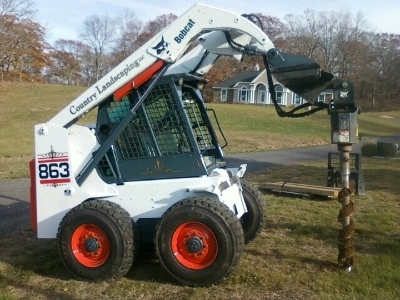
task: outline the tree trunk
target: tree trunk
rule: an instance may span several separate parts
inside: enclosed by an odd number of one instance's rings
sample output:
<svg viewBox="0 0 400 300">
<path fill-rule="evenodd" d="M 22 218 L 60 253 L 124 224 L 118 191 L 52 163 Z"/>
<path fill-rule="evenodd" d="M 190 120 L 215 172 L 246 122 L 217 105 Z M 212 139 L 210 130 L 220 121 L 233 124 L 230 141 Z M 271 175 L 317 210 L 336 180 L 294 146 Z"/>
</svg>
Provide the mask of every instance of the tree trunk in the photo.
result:
<svg viewBox="0 0 400 300">
<path fill-rule="evenodd" d="M 372 106 L 374 109 L 375 104 L 375 100 L 376 86 L 376 82 L 374 82 L 373 89 L 372 102 Z"/>
</svg>

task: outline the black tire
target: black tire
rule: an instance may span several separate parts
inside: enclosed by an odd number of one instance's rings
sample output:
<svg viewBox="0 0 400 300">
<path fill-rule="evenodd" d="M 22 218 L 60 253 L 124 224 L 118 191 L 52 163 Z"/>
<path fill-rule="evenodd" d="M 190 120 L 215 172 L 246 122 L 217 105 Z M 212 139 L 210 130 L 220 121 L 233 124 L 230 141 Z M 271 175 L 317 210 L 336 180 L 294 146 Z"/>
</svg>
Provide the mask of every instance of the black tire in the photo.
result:
<svg viewBox="0 0 400 300">
<path fill-rule="evenodd" d="M 60 255 L 64 264 L 69 271 L 78 278 L 90 281 L 97 281 L 112 280 L 123 276 L 131 269 L 136 252 L 136 239 L 137 235 L 134 223 L 130 217 L 129 213 L 118 205 L 107 201 L 95 200 L 91 200 L 82 203 L 67 213 L 60 224 L 57 236 Z"/>
<path fill-rule="evenodd" d="M 185 199 L 175 204 L 165 212 L 157 228 L 155 241 L 156 253 L 161 263 L 168 272 L 181 284 L 195 287 L 212 285 L 218 283 L 232 272 L 238 263 L 243 252 L 244 242 L 243 230 L 239 220 L 225 204 L 211 198 L 203 197 L 194 197 Z M 192 252 L 188 249 L 192 244 Z"/>
<path fill-rule="evenodd" d="M 261 194 L 258 189 L 248 182 L 242 179 L 241 183 L 243 191 L 243 195 L 244 199 L 248 212 L 244 214 L 241 218 L 241 222 L 243 227 L 245 239 L 245 244 L 249 243 L 261 233 L 264 228 L 266 221 L 266 204 Z"/>
</svg>

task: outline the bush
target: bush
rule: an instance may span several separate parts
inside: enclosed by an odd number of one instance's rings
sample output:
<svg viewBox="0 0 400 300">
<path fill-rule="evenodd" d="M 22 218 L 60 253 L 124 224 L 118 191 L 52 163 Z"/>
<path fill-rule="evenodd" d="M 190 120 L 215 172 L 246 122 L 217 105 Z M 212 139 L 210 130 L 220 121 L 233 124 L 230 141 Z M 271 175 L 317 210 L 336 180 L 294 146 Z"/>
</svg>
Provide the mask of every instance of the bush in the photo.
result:
<svg viewBox="0 0 400 300">
<path fill-rule="evenodd" d="M 379 156 L 388 157 L 397 157 L 398 155 L 398 145 L 394 143 L 390 143 L 378 142 L 377 145 L 377 152 Z"/>
<path fill-rule="evenodd" d="M 374 143 L 365 143 L 361 148 L 361 152 L 362 156 L 370 157 L 378 155 L 377 154 L 377 145 Z"/>
</svg>

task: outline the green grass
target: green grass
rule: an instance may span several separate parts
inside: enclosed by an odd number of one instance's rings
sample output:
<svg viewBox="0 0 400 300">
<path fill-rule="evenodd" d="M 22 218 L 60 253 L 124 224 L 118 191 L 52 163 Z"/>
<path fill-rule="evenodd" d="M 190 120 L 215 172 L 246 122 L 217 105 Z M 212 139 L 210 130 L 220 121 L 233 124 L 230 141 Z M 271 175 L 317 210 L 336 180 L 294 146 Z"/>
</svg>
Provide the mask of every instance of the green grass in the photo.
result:
<svg viewBox="0 0 400 300">
<path fill-rule="evenodd" d="M 362 299 L 400 299 L 400 213 L 400 187 L 398 183 L 400 160 L 368 158 L 363 160 L 367 196 L 352 196 L 355 203 L 356 245 L 356 269 L 350 273 L 345 272 L 337 263 L 337 234 L 340 226 L 336 218 L 341 205 L 337 201 L 313 198 L 282 197 L 261 189 L 267 203 L 268 213 L 267 226 L 261 235 L 245 247 L 245 252 L 237 269 L 223 283 L 207 288 L 190 288 L 177 285 L 152 256 L 138 262 L 124 278 L 112 283 L 88 283 L 74 279 L 63 266 L 59 258 L 55 241 L 49 240 L 36 240 L 32 231 L 27 229 L 2 237 L 0 245 L 0 299 L 176 299 Z M 247 179 L 257 185 L 285 179 L 306 184 L 324 185 L 326 178 L 326 162 L 304 164 L 268 169 L 249 175 Z"/>
<path fill-rule="evenodd" d="M 33 157 L 34 151 L 33 128 L 35 124 L 46 122 L 54 116 L 64 107 L 83 92 L 86 88 L 54 85 L 12 83 L 0 82 L 0 179 L 29 177 L 27 164 Z M 330 143 L 330 119 L 326 112 L 321 112 L 308 117 L 295 119 L 279 118 L 273 107 L 268 107 L 249 105 L 208 104 L 208 107 L 215 109 L 220 123 L 227 138 L 229 144 L 225 151 L 229 153 L 264 151 L 275 149 L 303 147 Z M 395 117 L 394 119 L 378 118 L 384 113 L 368 113 L 360 115 L 359 129 L 361 137 L 373 137 L 399 134 L 400 112 L 389 112 L 384 115 Z M 95 110 L 79 121 L 81 125 L 95 122 Z"/>
<path fill-rule="evenodd" d="M 331 142 L 330 137 L 331 133 L 330 118 L 326 111 L 319 112 L 311 116 L 300 118 L 280 118 L 276 113 L 273 107 L 268 107 L 249 105 L 241 105 L 213 104 L 208 106 L 216 110 L 219 120 L 230 145 L 226 148 L 228 153 L 266 151 L 274 149 L 293 148 L 327 144 Z M 384 113 L 362 113 L 359 117 L 359 136 L 363 139 L 369 139 L 382 136 L 400 135 L 400 112 L 386 112 Z M 393 119 L 381 118 L 382 115 L 394 117 Z"/>
<path fill-rule="evenodd" d="M 268 221 L 264 232 L 245 248 L 245 252 L 238 267 L 232 275 L 220 284 L 207 288 L 190 288 L 177 285 L 150 254 L 148 259 L 140 260 L 125 277 L 115 282 L 89 283 L 77 280 L 70 275 L 61 263 L 55 240 L 37 240 L 33 232 L 28 228 L 0 237 L 0 300 L 33 299 L 194 299 L 400 299 L 400 187 L 398 180 L 400 173 L 400 160 L 363 158 L 367 196 L 353 196 L 356 210 L 354 217 L 356 228 L 356 270 L 347 274 L 337 263 L 337 235 L 340 225 L 336 220 L 340 205 L 337 201 L 276 196 L 262 189 L 268 209 Z M 28 176 L 27 163 L 33 156 L 33 124 L 47 121 L 84 90 L 83 88 L 46 85 L 0 83 L 0 178 L 15 178 Z M 330 117 L 324 112 L 305 118 L 297 119 L 280 119 L 271 107 L 213 104 L 208 106 L 215 109 L 230 143 L 229 152 L 256 151 L 330 143 Z M 326 185 L 326 161 L 268 169 L 248 176 L 248 180 L 260 186 L 265 182 L 289 180 L 293 182 L 315 185 Z M 360 114 L 360 136 L 365 137 L 399 134 L 399 112 Z M 84 124 L 93 122 L 94 118 L 93 114 L 79 122 Z M 380 118 L 383 114 L 394 119 Z"/>
<path fill-rule="evenodd" d="M 82 87 L 68 87 L 56 85 L 28 84 L 23 84 L 0 82 L 0 89 L 0 179 L 5 178 L 15 178 L 28 177 L 28 162 L 33 158 L 34 150 L 33 129 L 35 124 L 46 122 L 84 90 Z"/>
</svg>

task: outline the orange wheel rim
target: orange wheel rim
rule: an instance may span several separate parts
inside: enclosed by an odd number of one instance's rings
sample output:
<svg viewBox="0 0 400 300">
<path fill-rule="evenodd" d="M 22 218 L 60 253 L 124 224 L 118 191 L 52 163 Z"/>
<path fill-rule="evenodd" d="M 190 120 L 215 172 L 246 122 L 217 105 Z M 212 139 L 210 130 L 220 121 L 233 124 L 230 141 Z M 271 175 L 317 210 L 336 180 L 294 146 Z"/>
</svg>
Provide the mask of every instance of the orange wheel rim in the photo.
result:
<svg viewBox="0 0 400 300">
<path fill-rule="evenodd" d="M 202 223 L 192 222 L 186 222 L 177 227 L 172 235 L 171 244 L 173 253 L 178 262 L 190 269 L 200 270 L 210 266 L 215 261 L 218 251 L 218 242 L 212 230 Z"/>
<path fill-rule="evenodd" d="M 99 227 L 95 225 L 91 224 L 85 224 L 78 227 L 73 233 L 71 240 L 71 249 L 73 254 L 79 263 L 86 267 L 90 268 L 94 268 L 102 266 L 107 260 L 109 256 L 110 250 L 109 241 L 107 236 L 103 230 Z"/>
</svg>

